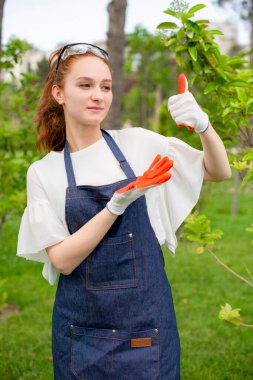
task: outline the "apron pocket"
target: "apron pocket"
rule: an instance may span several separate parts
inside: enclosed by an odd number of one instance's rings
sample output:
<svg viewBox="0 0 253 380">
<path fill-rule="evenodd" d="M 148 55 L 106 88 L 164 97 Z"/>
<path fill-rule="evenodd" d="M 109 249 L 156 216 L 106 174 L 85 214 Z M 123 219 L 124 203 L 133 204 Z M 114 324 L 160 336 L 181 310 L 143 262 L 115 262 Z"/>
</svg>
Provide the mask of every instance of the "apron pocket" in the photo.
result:
<svg viewBox="0 0 253 380">
<path fill-rule="evenodd" d="M 137 287 L 136 276 L 136 268 L 134 251 L 133 246 L 133 233 L 127 233 L 120 236 L 104 238 L 86 260 L 86 288 L 92 290 L 98 290 L 122 288 Z"/>
<path fill-rule="evenodd" d="M 104 329 L 88 328 L 70 325 L 71 335 L 71 370 L 78 380 L 89 380 L 93 379 L 100 380 L 128 380 L 132 379 L 145 380 L 154 380 L 158 378 L 159 368 L 159 338 L 157 329 L 153 329 L 142 331 L 133 331 Z"/>
</svg>

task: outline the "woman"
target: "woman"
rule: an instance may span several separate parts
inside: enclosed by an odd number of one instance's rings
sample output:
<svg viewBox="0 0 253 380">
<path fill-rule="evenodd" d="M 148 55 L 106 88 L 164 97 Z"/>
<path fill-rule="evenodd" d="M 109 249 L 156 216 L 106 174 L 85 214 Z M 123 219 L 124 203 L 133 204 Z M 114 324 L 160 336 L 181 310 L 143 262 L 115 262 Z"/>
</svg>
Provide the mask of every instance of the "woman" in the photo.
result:
<svg viewBox="0 0 253 380">
<path fill-rule="evenodd" d="M 27 205 L 22 218 L 19 234 L 17 255 L 29 259 L 44 262 L 43 275 L 53 286 L 59 271 L 60 275 L 53 310 L 52 347 L 55 379 L 116 380 L 180 379 L 180 345 L 170 286 L 166 276 L 161 246 L 164 242 L 173 254 L 177 244 L 175 232 L 197 202 L 203 179 L 220 182 L 230 176 L 230 169 L 223 143 L 210 124 L 207 115 L 200 109 L 191 93 L 185 87 L 180 94 L 169 98 L 168 107 L 177 124 L 184 125 L 198 132 L 205 151 L 196 150 L 177 138 L 165 137 L 142 128 L 103 131 L 100 126 L 109 110 L 112 100 L 112 79 L 107 53 L 98 47 L 84 43 L 67 45 L 52 54 L 50 71 L 42 93 L 37 113 L 38 147 L 44 146 L 49 153 L 39 160 L 31 164 L 27 173 Z"/>
</svg>

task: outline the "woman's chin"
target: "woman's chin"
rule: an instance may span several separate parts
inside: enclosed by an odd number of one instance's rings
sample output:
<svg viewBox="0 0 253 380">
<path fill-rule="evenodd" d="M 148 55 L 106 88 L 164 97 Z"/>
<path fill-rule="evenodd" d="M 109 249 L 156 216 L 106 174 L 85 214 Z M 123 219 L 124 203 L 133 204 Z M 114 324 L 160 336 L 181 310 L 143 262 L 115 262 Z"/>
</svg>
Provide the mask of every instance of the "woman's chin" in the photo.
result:
<svg viewBox="0 0 253 380">
<path fill-rule="evenodd" d="M 105 118 L 100 116 L 94 115 L 94 117 L 84 118 L 83 118 L 82 122 L 86 124 L 96 124 L 101 123 L 104 119 Z"/>
</svg>

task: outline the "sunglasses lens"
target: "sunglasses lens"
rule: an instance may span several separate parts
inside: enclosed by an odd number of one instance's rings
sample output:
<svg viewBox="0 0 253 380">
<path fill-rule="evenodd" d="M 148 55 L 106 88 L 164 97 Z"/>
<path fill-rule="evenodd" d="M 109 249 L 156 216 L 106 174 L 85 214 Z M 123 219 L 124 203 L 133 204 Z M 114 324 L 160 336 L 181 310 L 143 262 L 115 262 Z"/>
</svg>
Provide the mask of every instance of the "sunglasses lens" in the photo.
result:
<svg viewBox="0 0 253 380">
<path fill-rule="evenodd" d="M 109 59 L 106 53 L 99 49 L 99 48 L 83 44 L 77 44 L 79 45 L 70 46 L 64 51 L 61 57 L 62 60 L 65 60 L 68 56 L 73 55 L 80 54 L 84 54 L 88 52 L 90 52 L 101 58 Z"/>
</svg>

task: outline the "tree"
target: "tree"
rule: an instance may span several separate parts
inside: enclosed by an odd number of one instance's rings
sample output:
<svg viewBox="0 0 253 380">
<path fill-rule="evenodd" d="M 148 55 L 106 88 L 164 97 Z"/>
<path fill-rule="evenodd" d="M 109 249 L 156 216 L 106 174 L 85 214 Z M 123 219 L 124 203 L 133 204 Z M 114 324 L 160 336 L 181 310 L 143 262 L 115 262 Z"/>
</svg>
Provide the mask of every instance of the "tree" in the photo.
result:
<svg viewBox="0 0 253 380">
<path fill-rule="evenodd" d="M 206 6 L 202 4 L 198 4 L 188 9 L 188 4 L 183 7 L 171 7 L 163 12 L 169 15 L 175 17 L 177 22 L 164 22 L 158 25 L 158 29 L 166 31 L 163 35 L 165 45 L 174 52 L 180 69 L 188 74 L 190 86 L 194 84 L 202 95 L 201 104 L 204 104 L 204 108 L 211 117 L 212 122 L 219 131 L 222 137 L 226 142 L 237 146 L 240 144 L 241 150 L 237 155 L 231 156 L 232 166 L 239 172 L 246 171 L 243 181 L 243 185 L 248 185 L 252 190 L 253 178 L 253 141 L 252 136 L 253 126 L 249 123 L 253 115 L 253 70 L 243 55 L 230 57 L 221 53 L 218 46 L 214 41 L 214 36 L 222 33 L 218 30 L 207 30 L 209 20 L 191 20 L 197 11 Z M 238 278 L 253 288 L 253 275 L 247 270 L 252 280 L 248 280 L 234 271 L 219 259 L 210 248 L 222 234 L 221 230 L 210 231 L 210 221 L 203 215 L 197 216 L 193 214 L 186 220 L 184 235 L 188 240 L 200 244 L 195 253 L 209 252 L 221 265 Z M 220 318 L 238 325 L 253 328 L 253 324 L 245 324 L 241 319 L 238 308 L 233 310 L 231 305 L 227 304 L 221 308 Z M 253 232 L 253 223 L 246 231 Z M 181 3 L 175 0 L 174 3 Z"/>
<path fill-rule="evenodd" d="M 3 20 L 4 6 L 5 0 L 0 0 L 0 52 L 2 49 L 2 28 Z"/>
<path fill-rule="evenodd" d="M 215 3 L 221 6 L 223 6 L 228 3 L 230 7 L 234 8 L 235 12 L 240 15 L 240 17 L 244 20 L 249 22 L 250 26 L 250 46 L 252 50 L 253 48 L 253 0 L 240 0 L 242 1 L 234 0 L 213 0 L 214 2 Z M 251 52 L 250 56 L 250 60 L 252 64 L 253 62 L 253 52 Z"/>
<path fill-rule="evenodd" d="M 36 70 L 35 70 L 34 74 L 38 75 L 41 79 L 42 83 L 43 82 L 46 80 L 49 70 L 49 65 L 48 60 L 46 56 L 42 56 L 44 57 L 39 61 L 38 61 Z"/>
<path fill-rule="evenodd" d="M 0 186 L 0 228 L 7 219 L 12 215 L 21 213 L 24 207 L 26 202 L 25 179 L 27 168 L 31 161 L 39 159 L 38 153 L 36 152 L 34 143 L 36 136 L 36 131 L 34 127 L 34 118 L 35 108 L 38 101 L 40 87 L 38 83 L 39 78 L 29 73 L 23 73 L 19 80 L 15 78 L 12 71 L 16 64 L 20 62 L 24 53 L 32 47 L 27 42 L 14 39 L 8 42 L 3 48 L 0 55 L 0 69 L 10 72 L 14 79 L 13 82 L 0 82 L 0 117 L 1 121 L 0 130 L 0 153 L 2 160 L 0 160 L 0 175 L 1 179 Z"/>
<path fill-rule="evenodd" d="M 113 77 L 113 102 L 109 113 L 104 123 L 106 129 L 120 129 L 120 124 L 121 102 L 123 91 L 123 64 L 124 56 L 125 38 L 124 31 L 125 23 L 125 19 L 127 4 L 127 0 L 112 0 L 109 4 L 107 9 L 109 14 L 109 27 L 107 35 L 107 49 L 109 54 Z"/>
<path fill-rule="evenodd" d="M 125 93 L 123 106 L 123 118 L 129 119 L 133 125 L 141 126 L 144 128 L 149 128 L 157 130 L 158 118 L 158 112 L 161 105 L 162 101 L 168 97 L 168 93 L 171 88 L 175 71 L 175 62 L 171 54 L 161 41 L 160 36 L 149 33 L 146 29 L 141 26 L 136 26 L 133 32 L 126 36 L 126 55 L 124 71 L 125 71 Z"/>
</svg>

